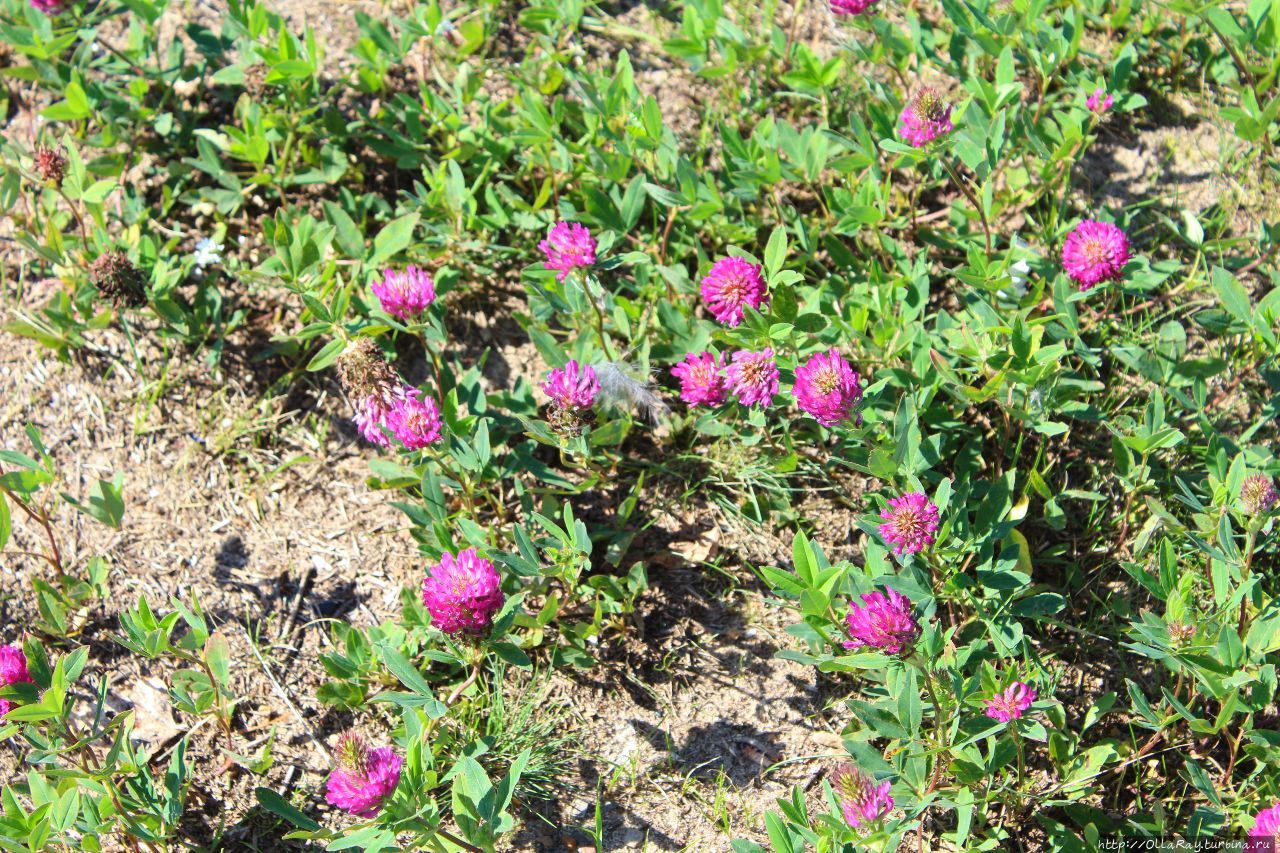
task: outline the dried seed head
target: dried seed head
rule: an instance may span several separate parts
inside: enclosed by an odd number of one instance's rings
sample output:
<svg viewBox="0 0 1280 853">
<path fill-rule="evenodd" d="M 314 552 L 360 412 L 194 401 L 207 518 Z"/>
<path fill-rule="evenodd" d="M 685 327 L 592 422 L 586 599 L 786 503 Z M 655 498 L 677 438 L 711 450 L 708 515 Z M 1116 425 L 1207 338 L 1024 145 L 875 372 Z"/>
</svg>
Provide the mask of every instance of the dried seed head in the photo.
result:
<svg viewBox="0 0 1280 853">
<path fill-rule="evenodd" d="M 117 250 L 112 250 L 102 254 L 91 263 L 89 270 L 89 278 L 103 297 L 110 299 L 115 306 L 141 307 L 146 304 L 147 300 L 143 274 L 129 259 L 125 253 Z"/>
<path fill-rule="evenodd" d="M 547 421 L 552 430 L 560 435 L 573 436 L 580 435 L 594 420 L 594 413 L 591 409 L 586 410 L 562 407 L 553 403 L 547 408 Z"/>
<path fill-rule="evenodd" d="M 339 379 L 352 400 L 363 401 L 371 397 L 387 399 L 400 384 L 392 367 L 386 362 L 377 346 L 371 338 L 363 337 L 355 340 L 338 360 L 337 366 Z"/>
<path fill-rule="evenodd" d="M 43 181 L 55 184 L 60 184 L 63 178 L 67 161 L 60 148 L 52 148 L 41 146 L 36 149 L 34 156 L 34 166 Z"/>
<path fill-rule="evenodd" d="M 266 90 L 267 67 L 262 63 L 256 63 L 244 69 L 244 81 L 243 85 L 246 93 L 254 100 L 260 99 Z"/>
</svg>

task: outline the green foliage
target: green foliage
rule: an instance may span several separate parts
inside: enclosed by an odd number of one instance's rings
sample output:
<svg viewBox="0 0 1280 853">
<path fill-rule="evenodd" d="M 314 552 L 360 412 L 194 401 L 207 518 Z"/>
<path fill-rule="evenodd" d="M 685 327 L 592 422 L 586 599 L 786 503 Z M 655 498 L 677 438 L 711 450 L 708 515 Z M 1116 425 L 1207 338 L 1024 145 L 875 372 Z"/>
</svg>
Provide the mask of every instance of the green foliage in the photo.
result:
<svg viewBox="0 0 1280 853">
<path fill-rule="evenodd" d="M 65 359 L 96 353 L 107 327 L 119 326 L 140 376 L 156 373 L 138 354 L 137 336 L 152 335 L 170 356 L 220 360 L 265 302 L 280 306 L 256 359 L 276 365 L 267 396 L 323 384 L 364 341 L 441 409 L 443 440 L 423 449 L 370 450 L 368 485 L 400 508 L 425 566 L 470 547 L 500 567 L 506 599 L 478 636 L 443 635 L 414 587 L 372 628 L 331 621 L 318 701 L 382 725 L 404 764 L 401 782 L 375 819 L 317 822 L 309 805 L 255 784 L 259 805 L 326 849 L 495 849 L 516 826 L 525 795 L 549 792 L 562 748 L 530 713 L 505 722 L 503 684 L 547 667 L 590 668 L 610 641 L 626 635 L 651 576 L 647 513 L 702 499 L 732 524 L 783 534 L 794 550 L 756 574 L 791 623 L 784 658 L 816 668 L 846 714 L 842 756 L 892 785 L 895 811 L 872 826 L 851 828 L 830 785 L 791 792 L 736 851 L 895 849 L 923 824 L 930 845 L 959 850 L 1006 849 L 1035 825 L 1055 849 L 1082 849 L 1104 833 L 1237 832 L 1277 797 L 1276 670 L 1280 641 L 1274 516 L 1248 512 L 1238 497 L 1248 475 L 1280 473 L 1274 453 L 1280 226 L 1275 220 L 1280 62 L 1280 4 L 939 1 L 833 19 L 825 5 L 683 0 L 625 19 L 608 3 L 475 1 L 355 14 L 356 41 L 342 57 L 257 0 L 233 0 L 216 26 L 188 21 L 180 38 L 162 37 L 169 0 L 78 1 L 49 16 L 18 0 L 0 0 L 0 41 L 15 57 L 3 76 L 40 106 L 40 137 L 0 141 L 0 196 L 22 258 L 3 274 L 19 295 L 4 327 Z M 6 736 L 21 738 L 30 770 L 0 798 L 0 846 L 102 850 L 116 836 L 171 845 L 192 777 L 183 738 L 160 777 L 128 740 L 129 715 L 94 710 L 89 731 L 73 729 L 71 686 L 98 678 L 78 637 L 89 606 L 107 598 L 110 564 L 99 556 L 68 566 L 58 545 L 60 504 L 117 530 L 128 526 L 122 476 L 65 486 L 37 430 L 27 430 L 34 454 L 0 450 L 0 547 L 32 554 L 52 570 L 32 580 L 43 644 L 26 644 L 34 685 L 7 685 Z M 1107 209 L 1088 195 L 1085 166 L 1104 134 L 1127 135 L 1188 100 L 1223 129 L 1223 166 L 1260 197 L 1246 234 L 1224 201 L 1197 208 L 1164 191 Z M 272 758 L 240 755 L 231 644 L 193 597 L 159 614 L 145 598 L 118 613 L 120 647 L 176 667 L 167 691 L 180 715 L 217 722 L 228 758 L 261 775 Z M 783 391 L 769 408 L 678 404 L 668 370 L 688 353 L 765 349 L 775 352 Z M 797 368 L 833 348 L 858 369 L 865 394 L 856 421 L 825 428 L 790 405 Z M 887 586 L 909 597 L 925 629 L 908 656 L 844 648 L 848 603 Z M 1082 218 L 1119 224 L 1138 248 L 1120 280 L 1082 293 L 1058 262 L 1063 239 Z M 771 296 L 733 328 L 712 322 L 699 306 L 699 280 L 728 254 L 760 264 Z M 600 403 L 572 429 L 557 428 L 531 375 L 573 359 L 608 377 Z M 916 555 L 894 555 L 881 541 L 878 511 L 890 496 L 923 491 L 941 513 L 935 543 Z M 504 384 L 453 321 L 460 305 L 511 320 L 530 344 Z M 924 149 L 900 140 L 898 118 L 919 81 L 942 86 L 956 129 Z M 411 320 L 384 311 L 369 284 L 413 262 L 432 273 L 437 303 Z M 558 220 L 585 223 L 599 242 L 594 266 L 561 277 L 544 265 L 536 244 Z M 146 304 L 112 305 L 93 265 L 113 250 L 126 256 Z M 1037 685 L 1034 711 L 1007 725 L 984 715 L 984 702 L 1016 679 Z M 845 512 L 857 557 L 833 561 L 823 553 L 815 499 Z M 1081 646 L 1118 671 L 1095 697 L 1066 689 Z M 40 148 L 66 158 L 57 175 L 42 174 Z M 1084 102 L 1099 87 L 1115 99 L 1104 116 Z M 679 89 L 654 86 L 656 67 Z"/>
</svg>

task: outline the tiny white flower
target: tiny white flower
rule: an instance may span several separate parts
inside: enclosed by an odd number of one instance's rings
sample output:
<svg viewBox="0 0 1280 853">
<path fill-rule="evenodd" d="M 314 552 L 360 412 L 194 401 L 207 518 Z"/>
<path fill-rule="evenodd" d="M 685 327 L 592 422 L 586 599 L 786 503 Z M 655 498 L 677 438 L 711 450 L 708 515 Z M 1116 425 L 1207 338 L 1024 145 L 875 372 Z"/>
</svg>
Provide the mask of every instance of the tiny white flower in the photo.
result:
<svg viewBox="0 0 1280 853">
<path fill-rule="evenodd" d="M 1020 298 L 1028 293 L 1027 282 L 1031 267 L 1026 259 L 1022 258 L 1014 262 L 1009 269 L 1009 277 L 1012 290 L 1006 288 L 999 290 L 999 295 L 1009 299 Z M 1019 237 L 1013 236 L 1012 243 L 1014 248 L 1026 250 L 1030 248 Z"/>
<path fill-rule="evenodd" d="M 1026 283 L 1028 275 L 1030 271 L 1030 264 L 1024 259 L 1020 259 L 1013 264 L 1010 269 L 1010 275 L 1011 281 L 1019 296 L 1025 295 L 1027 291 Z"/>
<path fill-rule="evenodd" d="M 209 238 L 202 238 L 196 245 L 196 251 L 193 257 L 198 270 L 203 271 L 205 267 L 222 263 L 220 253 L 224 248 L 224 244 L 214 242 Z"/>
</svg>

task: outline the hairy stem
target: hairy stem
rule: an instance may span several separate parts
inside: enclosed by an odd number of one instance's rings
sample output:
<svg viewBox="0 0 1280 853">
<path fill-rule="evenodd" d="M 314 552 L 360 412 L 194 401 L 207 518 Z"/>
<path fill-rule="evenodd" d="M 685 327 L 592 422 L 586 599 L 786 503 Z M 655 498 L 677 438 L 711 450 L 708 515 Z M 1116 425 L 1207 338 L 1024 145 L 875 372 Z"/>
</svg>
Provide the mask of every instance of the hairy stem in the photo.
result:
<svg viewBox="0 0 1280 853">
<path fill-rule="evenodd" d="M 979 216 L 984 233 L 986 253 L 990 256 L 993 247 L 991 231 L 985 210 L 976 196 L 958 174 L 947 158 L 943 157 L 942 164 L 957 187 L 965 196 L 975 208 Z"/>
</svg>

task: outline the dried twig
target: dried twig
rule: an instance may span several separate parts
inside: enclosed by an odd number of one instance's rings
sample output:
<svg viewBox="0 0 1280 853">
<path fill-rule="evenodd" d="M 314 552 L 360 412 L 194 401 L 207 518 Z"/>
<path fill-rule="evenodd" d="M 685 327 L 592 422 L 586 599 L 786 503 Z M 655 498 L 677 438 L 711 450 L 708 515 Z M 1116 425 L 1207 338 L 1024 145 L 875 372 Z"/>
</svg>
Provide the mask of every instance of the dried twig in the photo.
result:
<svg viewBox="0 0 1280 853">
<path fill-rule="evenodd" d="M 332 754 L 322 740 L 317 735 L 304 715 L 291 698 L 272 672 L 269 665 L 259 652 L 256 644 L 246 629 L 242 626 L 247 642 L 252 653 L 259 663 L 276 693 L 304 727 L 309 737 L 330 762 L 332 762 Z"/>
</svg>

